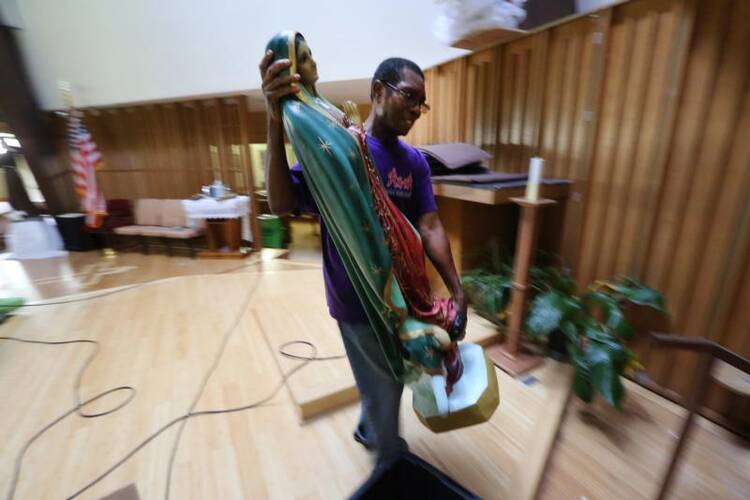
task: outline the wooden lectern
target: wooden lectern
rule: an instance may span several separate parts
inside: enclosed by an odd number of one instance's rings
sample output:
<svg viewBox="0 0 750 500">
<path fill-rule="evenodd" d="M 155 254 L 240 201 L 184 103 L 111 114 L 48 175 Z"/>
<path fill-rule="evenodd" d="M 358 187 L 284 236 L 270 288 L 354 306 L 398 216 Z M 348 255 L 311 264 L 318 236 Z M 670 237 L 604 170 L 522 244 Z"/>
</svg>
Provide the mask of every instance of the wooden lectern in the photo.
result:
<svg viewBox="0 0 750 500">
<path fill-rule="evenodd" d="M 514 266 L 514 278 L 509 322 L 505 341 L 501 344 L 492 345 L 486 348 L 486 352 L 495 365 L 512 375 L 517 376 L 528 371 L 537 366 L 543 361 L 542 357 L 528 353 L 524 353 L 520 344 L 520 337 L 524 321 L 529 269 L 537 244 L 539 212 L 541 208 L 556 204 L 556 200 L 546 199 L 530 200 L 526 198 L 517 197 L 510 199 L 521 207 L 521 218 L 518 230 L 517 237 Z"/>
</svg>

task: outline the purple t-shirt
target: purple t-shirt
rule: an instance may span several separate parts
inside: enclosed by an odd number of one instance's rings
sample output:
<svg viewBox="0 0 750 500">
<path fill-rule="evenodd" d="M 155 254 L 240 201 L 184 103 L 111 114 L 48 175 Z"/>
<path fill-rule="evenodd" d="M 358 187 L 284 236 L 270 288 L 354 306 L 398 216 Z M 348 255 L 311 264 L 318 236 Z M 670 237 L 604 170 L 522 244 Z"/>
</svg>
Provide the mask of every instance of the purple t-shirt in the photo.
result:
<svg viewBox="0 0 750 500">
<path fill-rule="evenodd" d="M 381 178 L 391 199 L 412 224 L 416 226 L 418 219 L 425 213 L 436 211 L 437 207 L 432 189 L 429 166 L 420 152 L 413 147 L 399 140 L 395 143 L 384 143 L 368 134 L 367 143 Z M 357 322 L 366 320 L 366 316 L 335 246 L 329 236 L 325 225 L 321 219 L 321 232 L 324 280 L 329 311 L 333 318 L 342 321 Z M 319 214 L 318 209 L 304 179 L 300 165 L 296 164 L 290 169 L 296 190 L 299 212 Z"/>
</svg>

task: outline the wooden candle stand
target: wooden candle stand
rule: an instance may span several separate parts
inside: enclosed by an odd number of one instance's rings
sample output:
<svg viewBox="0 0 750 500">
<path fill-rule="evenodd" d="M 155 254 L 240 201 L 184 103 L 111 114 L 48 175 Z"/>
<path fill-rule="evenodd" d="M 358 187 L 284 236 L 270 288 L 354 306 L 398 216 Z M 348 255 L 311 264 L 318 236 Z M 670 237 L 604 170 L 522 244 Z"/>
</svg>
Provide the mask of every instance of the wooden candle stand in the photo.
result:
<svg viewBox="0 0 750 500">
<path fill-rule="evenodd" d="M 529 269 L 536 245 L 538 233 L 538 214 L 540 208 L 556 204 L 556 200 L 546 199 L 530 200 L 526 198 L 510 198 L 521 207 L 521 219 L 517 235 L 516 254 L 514 265 L 514 279 L 509 323 L 504 343 L 487 347 L 486 352 L 495 365 L 513 376 L 517 376 L 526 372 L 539 365 L 544 359 L 540 356 L 522 352 L 520 344 L 520 337 L 524 318 Z"/>
</svg>

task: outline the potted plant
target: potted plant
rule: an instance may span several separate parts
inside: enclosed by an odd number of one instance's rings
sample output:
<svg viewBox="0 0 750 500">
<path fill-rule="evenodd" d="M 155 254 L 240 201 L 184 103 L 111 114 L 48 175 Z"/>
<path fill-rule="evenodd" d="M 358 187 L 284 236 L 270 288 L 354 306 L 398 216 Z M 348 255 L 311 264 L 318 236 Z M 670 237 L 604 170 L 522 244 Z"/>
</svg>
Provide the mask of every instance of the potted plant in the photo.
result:
<svg viewBox="0 0 750 500">
<path fill-rule="evenodd" d="M 631 304 L 651 308 L 662 314 L 666 314 L 665 300 L 661 293 L 632 278 L 622 277 L 593 283 L 583 294 L 577 294 L 571 289 L 566 290 L 556 286 L 550 286 L 547 290 L 535 295 L 529 307 L 525 328 L 526 334 L 535 339 L 545 339 L 555 331 L 562 334 L 574 368 L 574 390 L 577 396 L 586 402 L 591 402 L 595 394 L 599 393 L 611 404 L 619 409 L 624 395 L 624 389 L 620 376 L 640 367 L 636 355 L 624 345 L 633 335 L 633 329 L 624 312 L 625 304 Z"/>
<path fill-rule="evenodd" d="M 530 341 L 547 344 L 548 355 L 560 360 L 569 358 L 574 367 L 574 388 L 576 395 L 586 402 L 591 402 L 597 393 L 601 394 L 608 402 L 617 408 L 621 407 L 625 390 L 619 377 L 641 367 L 635 354 L 624 345 L 633 336 L 634 330 L 627 318 L 626 310 L 633 305 L 652 309 L 666 316 L 665 300 L 661 293 L 632 278 L 622 277 L 593 283 L 581 295 L 576 292 L 576 284 L 568 272 L 555 266 L 535 266 L 530 269 L 530 284 L 529 303 L 524 332 Z M 462 281 L 468 297 L 477 313 L 501 327 L 505 327 L 513 283 L 512 266 L 495 261 L 490 266 L 469 271 L 463 274 Z"/>
</svg>

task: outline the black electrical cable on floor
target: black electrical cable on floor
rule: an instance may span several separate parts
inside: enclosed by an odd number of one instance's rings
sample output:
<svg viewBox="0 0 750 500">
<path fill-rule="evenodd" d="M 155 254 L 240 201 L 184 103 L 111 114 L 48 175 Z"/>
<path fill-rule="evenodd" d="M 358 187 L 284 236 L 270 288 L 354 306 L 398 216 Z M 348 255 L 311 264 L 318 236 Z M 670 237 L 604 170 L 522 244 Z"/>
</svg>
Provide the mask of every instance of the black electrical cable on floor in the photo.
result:
<svg viewBox="0 0 750 500">
<path fill-rule="evenodd" d="M 182 423 L 173 445 L 168 466 L 165 490 L 165 499 L 169 498 L 173 465 L 183 430 L 188 420 L 195 417 L 239 412 L 259 407 L 274 398 L 284 386 L 290 377 L 313 361 L 325 361 L 343 359 L 347 355 L 317 357 L 317 349 L 313 343 L 299 340 L 283 343 L 278 350 L 280 355 L 303 362 L 283 374 L 279 384 L 265 397 L 258 401 L 243 406 L 214 410 L 194 411 L 194 407 L 200 399 L 209 379 L 219 363 L 229 339 L 239 324 L 260 281 L 260 277 L 246 296 L 241 308 L 232 324 L 223 337 L 221 345 L 212 365 L 202 380 L 201 386 L 192 403 L 188 412 L 168 422 L 154 432 L 108 469 L 67 498 L 76 498 L 104 479 L 157 437 L 177 423 Z M 95 348 L 80 369 L 77 376 L 74 390 L 76 405 L 43 427 L 26 442 L 17 456 L 7 498 L 13 500 L 19 479 L 24 456 L 33 443 L 47 431 L 72 414 L 76 413 L 85 418 L 94 418 L 114 413 L 131 402 L 137 393 L 133 386 L 120 386 L 105 391 L 81 403 L 79 392 L 82 378 L 88 366 L 99 351 L 99 342 L 87 339 L 77 339 L 61 341 L 46 341 L 8 337 L 0 337 L 3 340 L 25 343 L 49 345 L 63 345 L 79 343 L 93 344 Z M 114 408 L 96 413 L 84 413 L 82 408 L 108 395 L 120 391 L 130 391 L 129 397 Z M 49 302 L 26 305 L 31 306 L 56 305 L 95 299 L 163 280 L 158 279 L 139 283 L 100 294 L 67 301 Z M 289 353 L 285 350 L 295 344 L 305 345 L 311 349 L 311 355 L 307 356 Z M 228 271 L 249 267 L 257 262 L 237 267 Z M 216 274 L 225 274 L 226 270 Z"/>
<path fill-rule="evenodd" d="M 12 499 L 14 495 L 21 469 L 23 457 L 32 444 L 48 430 L 71 414 L 77 413 L 84 418 L 94 418 L 113 413 L 127 405 L 135 397 L 136 391 L 132 386 L 120 386 L 107 390 L 81 403 L 79 391 L 83 374 L 90 363 L 99 351 L 99 342 L 83 339 L 78 339 L 63 341 L 46 341 L 0 336 L 0 340 L 12 341 L 22 343 L 49 345 L 61 345 L 81 343 L 93 344 L 95 348 L 89 356 L 77 374 L 74 392 L 75 406 L 43 427 L 26 442 L 17 456 L 7 498 Z M 83 407 L 108 395 L 120 391 L 129 391 L 130 395 L 124 402 L 109 410 L 89 414 L 82 411 Z"/>
</svg>

